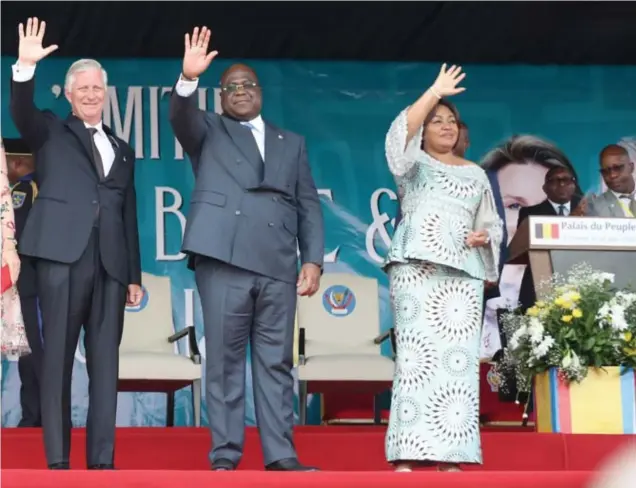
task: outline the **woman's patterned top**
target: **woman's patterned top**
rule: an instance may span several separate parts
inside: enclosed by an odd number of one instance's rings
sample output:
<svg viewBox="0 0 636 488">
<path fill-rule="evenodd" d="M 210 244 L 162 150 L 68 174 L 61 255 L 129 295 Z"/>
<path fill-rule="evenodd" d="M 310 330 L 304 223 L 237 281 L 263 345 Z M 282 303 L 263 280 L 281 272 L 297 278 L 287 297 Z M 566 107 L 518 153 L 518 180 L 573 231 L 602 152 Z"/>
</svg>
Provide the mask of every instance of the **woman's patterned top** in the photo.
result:
<svg viewBox="0 0 636 488">
<path fill-rule="evenodd" d="M 426 261 L 451 267 L 465 272 L 475 278 L 495 282 L 498 278 L 499 249 L 503 232 L 503 224 L 497 213 L 489 181 L 484 170 L 475 164 L 448 165 L 431 157 L 420 148 L 423 128 L 407 143 L 407 109 L 404 109 L 393 122 L 386 136 L 386 152 L 389 168 L 396 180 L 403 218 L 395 231 L 390 249 L 385 261 L 385 266 L 395 263 L 404 263 L 413 260 Z M 484 247 L 470 248 L 465 243 L 469 231 L 485 230 L 489 231 L 490 243 Z M 477 218 L 481 218 L 483 230 L 475 228 Z"/>
</svg>

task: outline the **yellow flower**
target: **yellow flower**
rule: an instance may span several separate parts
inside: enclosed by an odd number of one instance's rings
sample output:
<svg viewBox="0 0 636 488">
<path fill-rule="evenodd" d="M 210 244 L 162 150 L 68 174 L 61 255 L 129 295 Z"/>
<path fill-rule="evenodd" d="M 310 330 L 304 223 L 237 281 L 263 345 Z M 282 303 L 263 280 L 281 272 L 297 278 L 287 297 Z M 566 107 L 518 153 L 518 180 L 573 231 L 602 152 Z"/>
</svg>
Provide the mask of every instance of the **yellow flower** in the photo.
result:
<svg viewBox="0 0 636 488">
<path fill-rule="evenodd" d="M 630 343 L 633 337 L 632 333 L 629 331 L 628 331 L 623 334 L 623 337 L 625 341 L 626 342 Z"/>
<path fill-rule="evenodd" d="M 636 349 L 630 348 L 625 348 L 624 347 L 623 352 L 629 356 L 635 356 L 636 354 Z"/>
<path fill-rule="evenodd" d="M 564 315 L 561 320 L 566 323 L 570 323 L 571 322 L 573 318 L 572 315 Z"/>
<path fill-rule="evenodd" d="M 582 311 L 578 308 L 575 308 L 572 312 L 572 316 L 575 318 L 581 318 L 583 315 Z"/>
<path fill-rule="evenodd" d="M 543 301 L 537 301 L 535 305 L 535 307 L 540 308 L 544 308 L 546 305 L 547 304 Z"/>
<path fill-rule="evenodd" d="M 528 308 L 526 312 L 526 315 L 533 317 L 535 317 L 539 315 L 539 310 L 536 305 L 532 307 Z"/>
<path fill-rule="evenodd" d="M 574 292 L 570 292 L 568 295 L 569 300 L 576 302 L 580 300 L 581 299 L 581 295 L 577 292 L 573 291 Z"/>
<path fill-rule="evenodd" d="M 565 301 L 563 297 L 559 296 L 554 300 L 554 304 L 558 306 L 562 306 Z"/>
</svg>

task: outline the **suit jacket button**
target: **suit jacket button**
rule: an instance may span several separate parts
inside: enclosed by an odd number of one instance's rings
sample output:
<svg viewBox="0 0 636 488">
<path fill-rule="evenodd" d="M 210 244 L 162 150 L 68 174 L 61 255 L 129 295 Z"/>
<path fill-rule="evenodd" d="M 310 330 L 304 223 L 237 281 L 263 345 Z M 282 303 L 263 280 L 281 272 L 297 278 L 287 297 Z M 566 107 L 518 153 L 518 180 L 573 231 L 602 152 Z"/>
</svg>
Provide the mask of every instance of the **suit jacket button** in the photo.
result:
<svg viewBox="0 0 636 488">
<path fill-rule="evenodd" d="M 239 210 L 238 209 L 235 213 L 237 216 L 241 214 L 241 211 Z"/>
<path fill-rule="evenodd" d="M 269 223 L 268 224 L 269 227 L 274 227 L 274 223 L 271 222 Z"/>
<path fill-rule="evenodd" d="M 92 204 L 96 204 L 99 202 L 95 201 L 92 201 Z"/>
</svg>

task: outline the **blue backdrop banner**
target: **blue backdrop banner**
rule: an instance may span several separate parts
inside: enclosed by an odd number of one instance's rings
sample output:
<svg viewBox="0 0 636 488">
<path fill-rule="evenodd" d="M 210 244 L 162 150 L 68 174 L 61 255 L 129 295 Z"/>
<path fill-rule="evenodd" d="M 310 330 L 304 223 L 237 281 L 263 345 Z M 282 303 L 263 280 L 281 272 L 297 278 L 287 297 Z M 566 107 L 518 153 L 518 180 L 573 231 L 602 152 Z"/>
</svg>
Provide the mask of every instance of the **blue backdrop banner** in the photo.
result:
<svg viewBox="0 0 636 488">
<path fill-rule="evenodd" d="M 256 62 L 251 63 L 259 75 L 263 87 L 264 116 L 279 126 L 306 136 L 312 171 L 322 197 L 326 231 L 326 271 L 357 273 L 379 280 L 381 329 L 391 326 L 386 275 L 378 268 L 390 242 L 397 206 L 394 182 L 387 168 L 384 153 L 384 136 L 394 116 L 426 89 L 438 73 L 439 66 L 430 64 L 303 62 Z M 622 142 L 636 160 L 636 67 L 488 66 L 465 66 L 467 91 L 453 99 L 470 130 L 470 146 L 467 157 L 475 161 L 514 134 L 530 134 L 553 142 L 565 153 L 574 166 L 583 191 L 599 190 L 598 154 L 603 145 Z M 135 148 L 137 159 L 136 179 L 143 271 L 170 277 L 175 330 L 194 324 L 204 354 L 201 311 L 193 276 L 179 250 L 193 184 L 192 170 L 168 123 L 168 96 L 180 72 L 180 60 L 146 60 L 124 59 L 103 62 L 109 76 L 108 100 L 104 117 L 106 124 Z M 541 188 L 546 167 L 525 164 L 497 170 L 510 232 L 514 232 L 518 207 L 537 203 L 545 197 Z M 73 60 L 57 58 L 41 62 L 36 73 L 36 104 L 65 117 L 70 108 L 63 94 L 64 73 Z M 166 417 L 165 395 L 123 393 L 119 395 L 118 426 L 163 425 Z M 2 365 L 2 426 L 15 426 L 20 418 L 18 370 L 15 358 L 5 358 Z M 88 398 L 84 348 L 78 345 L 73 384 L 73 423 L 79 427 L 85 424 Z M 203 78 L 199 90 L 199 105 L 208 110 L 220 111 L 218 77 L 231 61 L 217 60 Z M 2 137 L 18 137 L 8 110 L 12 58 L 1 58 L 2 89 Z M 193 425 L 189 390 L 177 395 L 175 419 L 176 425 Z M 255 422 L 248 367 L 247 424 Z M 319 416 L 319 401 L 313 400 L 310 417 L 315 423 Z M 510 272 L 510 296 L 514 297 L 518 272 Z"/>
</svg>

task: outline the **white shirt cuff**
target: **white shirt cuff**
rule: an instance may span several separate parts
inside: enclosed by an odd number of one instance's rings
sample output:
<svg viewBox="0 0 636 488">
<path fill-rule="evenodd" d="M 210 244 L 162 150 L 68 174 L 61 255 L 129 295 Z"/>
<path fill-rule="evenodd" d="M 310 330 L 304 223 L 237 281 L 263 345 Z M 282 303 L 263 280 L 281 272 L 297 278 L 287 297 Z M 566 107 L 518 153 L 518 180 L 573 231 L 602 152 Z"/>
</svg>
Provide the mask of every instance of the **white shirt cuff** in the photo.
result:
<svg viewBox="0 0 636 488">
<path fill-rule="evenodd" d="M 13 75 L 13 80 L 17 82 L 26 82 L 32 79 L 35 73 L 36 65 L 30 66 L 23 66 L 16 62 L 12 67 Z"/>
<path fill-rule="evenodd" d="M 181 75 L 175 88 L 177 94 L 182 97 L 188 97 L 193 94 L 196 90 L 198 86 L 198 79 L 192 80 L 185 80 Z"/>
</svg>

